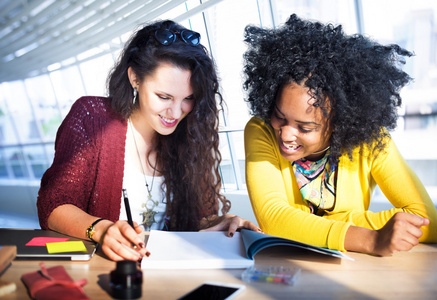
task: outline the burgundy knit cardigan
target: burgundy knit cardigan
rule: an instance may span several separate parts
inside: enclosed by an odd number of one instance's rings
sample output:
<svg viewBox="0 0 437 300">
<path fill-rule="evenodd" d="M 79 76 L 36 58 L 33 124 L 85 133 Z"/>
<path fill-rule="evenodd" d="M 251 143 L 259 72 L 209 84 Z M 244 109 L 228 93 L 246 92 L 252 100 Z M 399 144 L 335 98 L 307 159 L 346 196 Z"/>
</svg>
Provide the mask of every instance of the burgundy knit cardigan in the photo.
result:
<svg viewBox="0 0 437 300">
<path fill-rule="evenodd" d="M 91 215 L 110 220 L 116 222 L 119 218 L 121 203 L 121 196 L 124 167 L 125 145 L 127 126 L 127 121 L 112 109 L 108 99 L 101 97 L 82 97 L 76 101 L 59 128 L 56 136 L 54 161 L 50 168 L 43 175 L 37 201 L 37 206 L 40 225 L 42 229 L 48 229 L 48 217 L 55 208 L 64 204 L 73 204 Z"/>
</svg>

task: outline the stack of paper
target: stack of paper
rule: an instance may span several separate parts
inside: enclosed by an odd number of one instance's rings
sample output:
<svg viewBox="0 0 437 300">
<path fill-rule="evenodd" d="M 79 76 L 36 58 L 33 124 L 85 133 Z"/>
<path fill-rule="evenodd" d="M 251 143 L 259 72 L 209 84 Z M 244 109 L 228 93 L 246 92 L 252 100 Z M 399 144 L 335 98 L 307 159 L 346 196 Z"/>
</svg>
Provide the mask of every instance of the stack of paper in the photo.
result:
<svg viewBox="0 0 437 300">
<path fill-rule="evenodd" d="M 219 231 L 197 232 L 175 232 L 159 231 L 151 230 L 147 244 L 147 248 L 151 253 L 150 257 L 145 257 L 142 261 L 141 267 L 144 269 L 223 269 L 246 268 L 254 264 L 253 260 L 248 258 L 239 232 L 236 232 L 232 238 L 226 236 L 225 232 Z"/>
</svg>

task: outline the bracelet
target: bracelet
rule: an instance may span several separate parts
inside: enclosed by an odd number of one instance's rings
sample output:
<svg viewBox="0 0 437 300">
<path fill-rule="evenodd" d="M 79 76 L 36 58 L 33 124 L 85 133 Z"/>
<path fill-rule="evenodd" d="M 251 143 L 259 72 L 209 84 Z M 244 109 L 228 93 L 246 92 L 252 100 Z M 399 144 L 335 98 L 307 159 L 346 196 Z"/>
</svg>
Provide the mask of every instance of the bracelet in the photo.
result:
<svg viewBox="0 0 437 300">
<path fill-rule="evenodd" d="M 95 242 L 92 238 L 93 234 L 95 233 L 94 226 L 101 221 L 105 219 L 101 218 L 95 221 L 88 227 L 86 231 L 86 235 L 91 241 Z"/>
</svg>

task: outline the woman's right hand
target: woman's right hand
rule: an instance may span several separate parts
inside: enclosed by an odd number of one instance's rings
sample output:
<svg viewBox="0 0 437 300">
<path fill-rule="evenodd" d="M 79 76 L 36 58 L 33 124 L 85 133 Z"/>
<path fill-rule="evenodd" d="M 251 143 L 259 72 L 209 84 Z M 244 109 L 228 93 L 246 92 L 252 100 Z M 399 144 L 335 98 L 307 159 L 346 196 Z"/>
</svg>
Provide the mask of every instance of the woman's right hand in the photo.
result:
<svg viewBox="0 0 437 300">
<path fill-rule="evenodd" d="M 141 260 L 143 256 L 149 256 L 150 252 L 145 247 L 144 241 L 137 235 L 142 232 L 142 228 L 135 223 L 134 222 L 135 230 L 125 221 L 120 220 L 114 223 L 108 220 L 104 220 L 95 225 L 95 230 L 96 232 L 93 237 L 95 237 L 95 241 L 98 241 L 103 251 L 108 258 L 115 261 L 124 260 L 130 260 L 137 261 Z"/>
<path fill-rule="evenodd" d="M 376 236 L 373 253 L 382 256 L 392 255 L 394 253 L 401 251 L 408 251 L 410 250 L 419 243 L 419 239 L 423 233 L 420 227 L 429 225 L 429 220 L 413 214 L 402 212 L 398 212 L 380 229 L 376 231 Z"/>
<path fill-rule="evenodd" d="M 91 238 L 100 244 L 103 251 L 108 258 L 115 261 L 124 260 L 132 260 L 137 261 L 143 257 L 151 254 L 145 249 L 144 240 L 138 234 L 142 232 L 142 227 L 138 226 L 134 222 L 135 230 L 125 221 L 120 221 L 114 222 L 104 219 L 94 225 L 94 232 Z M 91 224 L 99 218 L 90 215 L 75 205 L 70 204 L 66 204 L 57 207 L 53 210 L 48 219 L 48 228 L 61 233 L 83 239 L 87 238 L 86 234 L 87 224 Z M 135 249 L 131 246 L 134 245 Z"/>
</svg>

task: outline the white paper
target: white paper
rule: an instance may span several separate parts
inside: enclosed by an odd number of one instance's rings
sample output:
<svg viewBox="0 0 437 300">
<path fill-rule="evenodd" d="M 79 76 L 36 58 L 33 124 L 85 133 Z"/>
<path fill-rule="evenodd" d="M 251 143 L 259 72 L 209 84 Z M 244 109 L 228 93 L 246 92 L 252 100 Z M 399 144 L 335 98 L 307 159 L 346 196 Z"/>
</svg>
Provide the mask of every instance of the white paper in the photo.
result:
<svg viewBox="0 0 437 300">
<path fill-rule="evenodd" d="M 148 257 L 144 257 L 141 265 L 141 269 L 241 269 L 246 268 L 254 264 L 253 260 L 247 258 L 242 240 L 239 232 L 236 232 L 232 238 L 226 236 L 225 232 L 219 231 L 191 232 L 172 232 L 151 230 L 147 244 L 147 248 L 152 254 Z"/>
</svg>

